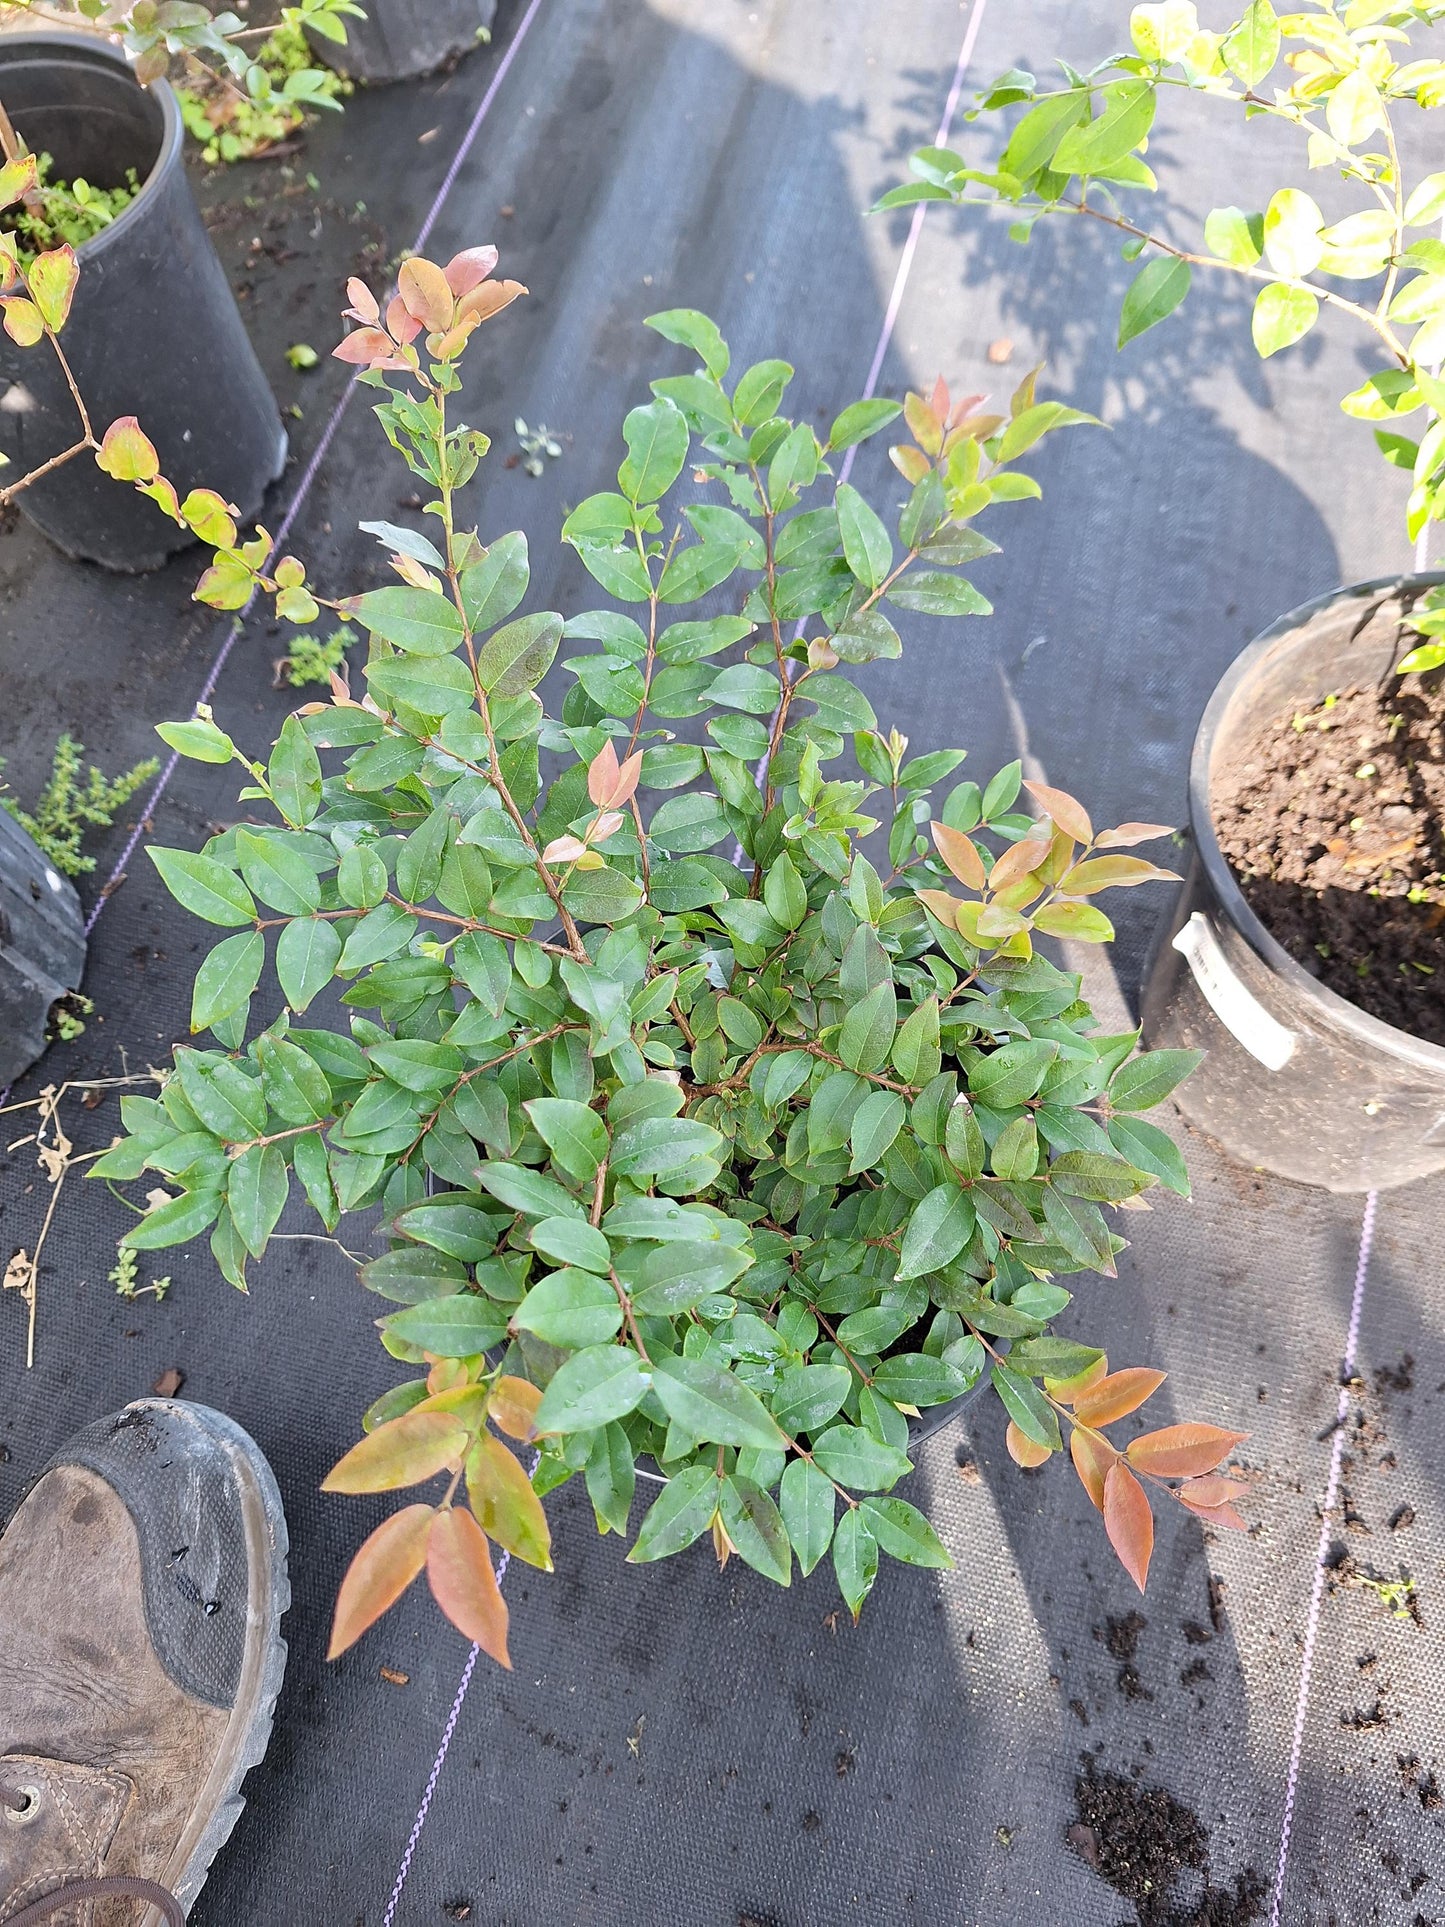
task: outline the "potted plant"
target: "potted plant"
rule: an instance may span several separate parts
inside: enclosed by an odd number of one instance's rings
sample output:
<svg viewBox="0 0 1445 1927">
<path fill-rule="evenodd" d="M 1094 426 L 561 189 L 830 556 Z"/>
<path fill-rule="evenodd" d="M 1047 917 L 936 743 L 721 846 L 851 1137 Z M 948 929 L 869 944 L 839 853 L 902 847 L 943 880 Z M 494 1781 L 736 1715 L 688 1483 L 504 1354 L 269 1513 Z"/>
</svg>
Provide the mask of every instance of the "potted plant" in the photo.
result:
<svg viewBox="0 0 1445 1927">
<path fill-rule="evenodd" d="M 351 78 L 377 84 L 426 75 L 450 64 L 489 40 L 497 0 L 368 0 L 364 17 L 351 24 L 344 40 L 313 33 L 313 45 L 327 63 Z"/>
<path fill-rule="evenodd" d="M 392 1515 L 364 1544 L 341 1587 L 332 1651 L 341 1652 L 424 1570 L 447 1616 L 506 1664 L 506 1621 L 488 1546 L 550 1568 L 544 1495 L 580 1474 L 603 1532 L 628 1530 L 639 1459 L 660 1479 L 627 1557 L 646 1563 L 705 1538 L 783 1585 L 827 1556 L 855 1615 L 885 1553 L 920 1566 L 951 1563 L 927 1519 L 892 1489 L 909 1472 L 909 1422 L 988 1380 L 1007 1410 L 1009 1450 L 1026 1466 L 1068 1448 L 1120 1558 L 1142 1586 L 1152 1545 L 1151 1483 L 1215 1524 L 1234 1525 L 1238 1486 L 1215 1472 L 1242 1435 L 1207 1425 L 1169 1425 L 1115 1447 L 1101 1428 L 1141 1406 L 1163 1378 L 1050 1329 L 1071 1300 L 1061 1276 L 1112 1267 L 1122 1242 L 1106 1213 L 1157 1185 L 1188 1192 L 1178 1150 L 1146 1117 L 1196 1060 L 1097 1032 L 1077 975 L 1046 959 L 1035 939 L 1109 940 L 1097 894 L 1168 874 L 1129 850 L 1164 833 L 1147 823 L 1097 831 L 1079 802 L 1008 767 L 981 784 L 955 778 L 961 750 L 922 752 L 881 728 L 853 670 L 901 651 L 895 611 L 957 619 L 989 610 L 960 569 L 995 547 L 972 523 L 989 506 L 1039 493 L 1018 462 L 1047 433 L 1087 419 L 1021 384 L 1004 413 L 936 391 L 902 406 L 912 438 L 892 451 L 909 489 L 894 530 L 834 469 L 838 454 L 894 423 L 900 405 L 875 398 L 843 408 L 825 438 L 782 412 L 793 368 L 770 358 L 736 375 L 716 325 L 690 309 L 653 315 L 650 326 L 697 358 L 626 417 L 616 487 L 581 501 L 563 528 L 607 606 L 521 614 L 529 578 L 526 534 L 482 538 L 460 521 L 458 497 L 489 444 L 449 413 L 468 336 L 522 289 L 490 278 L 496 250 L 474 249 L 446 265 L 409 260 L 385 315 L 358 281 L 339 356 L 364 368 L 386 437 L 427 492 L 432 534 L 373 523 L 399 581 L 331 603 L 263 539 L 219 552 L 196 595 L 230 607 L 258 587 L 303 625 L 328 606 L 370 634 L 363 695 L 344 679 L 288 718 L 265 761 L 238 747 L 207 712 L 159 731 L 183 755 L 241 767 L 253 816 L 194 851 L 153 848 L 150 856 L 180 904 L 226 931 L 195 976 L 192 1031 L 160 1098 L 125 1098 L 125 1135 L 93 1171 L 170 1187 L 122 1241 L 149 1250 L 206 1235 L 224 1276 L 244 1287 L 295 1185 L 331 1230 L 345 1211 L 379 1208 L 385 1246 L 360 1272 L 383 1303 L 381 1342 L 411 1373 L 375 1405 L 327 1489 L 364 1493 L 446 1483 Z M 569 680 L 559 702 L 536 693 L 555 664 Z M 336 984 L 342 1008 L 306 1014 Z"/>
<path fill-rule="evenodd" d="M 268 71 L 246 53 L 241 22 L 202 7 L 158 8 L 142 0 L 133 6 L 84 11 L 106 33 L 28 33 L 0 35 L 0 133 L 9 203 L 0 237 L 11 279 L 35 259 L 68 247 L 86 271 L 75 297 L 66 344 L 76 388 L 58 362 L 25 354 L 39 337 L 32 317 L 7 302 L 0 378 L 11 391 L 0 417 L 0 450 L 8 461 L 46 471 L 28 486 L 19 506 L 65 553 L 131 572 L 157 566 L 192 534 L 108 486 L 89 463 L 57 462 L 62 453 L 93 440 L 90 422 L 141 414 L 182 496 L 204 480 L 248 519 L 285 463 L 286 441 L 280 417 L 185 177 L 182 120 L 164 74 L 171 59 L 206 57 L 227 86 L 269 90 Z M 351 0 L 309 0 L 286 14 L 340 29 Z M 284 83 L 295 99 L 326 104 L 320 71 L 304 70 Z"/>
<path fill-rule="evenodd" d="M 1342 588 L 1286 615 L 1237 660 L 1214 693 L 1195 740 L 1190 776 L 1191 869 L 1144 990 L 1145 1033 L 1156 1042 L 1208 1047 L 1204 1067 L 1180 1094 L 1180 1107 L 1239 1157 L 1290 1177 L 1346 1191 L 1398 1184 L 1445 1167 L 1445 795 L 1439 772 L 1445 721 L 1445 579 L 1424 573 Z M 1200 267 L 1258 284 L 1251 331 L 1261 357 L 1301 341 L 1326 310 L 1356 325 L 1382 365 L 1341 401 L 1346 413 L 1371 425 L 1381 455 L 1410 477 L 1404 525 L 1412 544 L 1445 513 L 1445 241 L 1445 171 L 1414 177 L 1402 166 L 1396 121 L 1445 104 L 1445 64 L 1410 43 L 1439 9 L 1360 0 L 1277 17 L 1269 0 L 1255 0 L 1222 32 L 1202 27 L 1192 0 L 1165 0 L 1130 14 L 1131 50 L 1080 74 L 1063 62 L 1057 86 L 1012 69 L 980 97 L 980 113 L 1024 108 L 995 161 L 977 166 L 951 150 L 923 149 L 911 159 L 915 180 L 882 197 L 881 208 L 932 200 L 1006 207 L 1020 241 L 1044 215 L 1079 217 L 1116 229 L 1126 258 L 1142 260 L 1121 307 L 1121 347 L 1175 311 Z M 1218 207 L 1206 218 L 1200 247 L 1185 247 L 1125 213 L 1131 198 L 1157 186 L 1145 156 L 1162 89 L 1182 86 L 1255 123 L 1282 122 L 1302 138 L 1308 167 L 1333 172 L 1359 205 L 1332 222 L 1303 188 L 1283 184 L 1258 208 Z"/>
</svg>

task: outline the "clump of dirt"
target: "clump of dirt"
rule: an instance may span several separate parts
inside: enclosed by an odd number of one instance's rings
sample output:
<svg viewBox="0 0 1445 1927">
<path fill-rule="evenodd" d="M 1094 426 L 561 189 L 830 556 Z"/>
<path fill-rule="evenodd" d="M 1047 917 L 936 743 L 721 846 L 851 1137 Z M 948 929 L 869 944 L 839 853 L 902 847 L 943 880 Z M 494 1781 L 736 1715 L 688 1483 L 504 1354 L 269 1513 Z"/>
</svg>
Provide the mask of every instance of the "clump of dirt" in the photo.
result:
<svg viewBox="0 0 1445 1927">
<path fill-rule="evenodd" d="M 1375 686 L 1345 688 L 1311 710 L 1263 719 L 1221 762 L 1213 778 L 1211 805 L 1218 840 L 1251 907 L 1278 942 L 1325 985 L 1380 1020 L 1436 1043 L 1445 1043 L 1445 669 L 1400 677 L 1393 672 Z M 1402 627 L 1399 656 L 1420 639 Z"/>
<path fill-rule="evenodd" d="M 1222 1886 L 1214 1885 L 1210 1870 L 1209 1836 L 1198 1816 L 1162 1788 L 1145 1786 L 1132 1778 L 1103 1770 L 1086 1755 L 1075 1785 L 1077 1820 L 1066 1830 L 1067 1843 L 1110 1887 L 1134 1905 L 1140 1927 L 1246 1927 L 1261 1917 L 1269 1884 L 1251 1867 Z"/>
<path fill-rule="evenodd" d="M 1112 1658 L 1119 1662 L 1117 1681 L 1119 1691 L 1127 1698 L 1153 1700 L 1154 1694 L 1144 1683 L 1135 1663 L 1140 1636 L 1147 1628 L 1147 1622 L 1141 1614 L 1132 1610 L 1123 1617 L 1109 1617 L 1104 1628 L 1094 1627 L 1094 1637 L 1103 1643 Z"/>
</svg>

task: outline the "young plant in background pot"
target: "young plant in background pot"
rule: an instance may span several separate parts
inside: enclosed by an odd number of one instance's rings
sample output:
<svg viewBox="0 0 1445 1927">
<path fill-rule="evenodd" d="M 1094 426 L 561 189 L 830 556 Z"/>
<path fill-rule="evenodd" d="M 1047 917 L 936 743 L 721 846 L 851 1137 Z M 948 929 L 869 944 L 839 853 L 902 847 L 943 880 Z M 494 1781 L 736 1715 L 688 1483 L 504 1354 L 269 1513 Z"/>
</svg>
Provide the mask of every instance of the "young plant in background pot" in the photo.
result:
<svg viewBox="0 0 1445 1927">
<path fill-rule="evenodd" d="M 1145 990 L 1145 1031 L 1152 1041 L 1207 1047 L 1206 1065 L 1181 1093 L 1181 1108 L 1244 1161 L 1340 1191 L 1397 1185 L 1445 1166 L 1445 577 L 1391 576 L 1332 592 L 1284 616 L 1236 660 L 1213 694 L 1195 740 L 1189 784 L 1194 861 Z M 1132 49 L 1081 75 L 1063 62 L 1056 85 L 1014 69 L 980 97 L 979 112 L 1024 109 L 996 157 L 974 166 L 952 150 L 922 149 L 911 161 L 916 180 L 885 195 L 882 207 L 937 200 L 1006 208 L 1022 241 L 1042 216 L 1077 217 L 1117 229 L 1125 257 L 1141 263 L 1122 304 L 1120 346 L 1166 319 L 1186 297 L 1198 269 L 1258 284 L 1251 324 L 1256 350 L 1268 358 L 1302 340 L 1321 318 L 1352 328 L 1381 365 L 1340 405 L 1371 428 L 1382 457 L 1409 476 L 1404 533 L 1416 545 L 1445 514 L 1445 263 L 1445 171 L 1417 175 L 1402 164 L 1398 133 L 1445 104 L 1445 66 L 1437 43 L 1414 39 L 1441 19 L 1439 6 L 1335 0 L 1280 17 L 1262 0 L 1217 31 L 1202 25 L 1192 0 L 1164 0 L 1129 15 Z M 1185 88 L 1260 128 L 1262 165 L 1275 165 L 1269 123 L 1284 123 L 1301 141 L 1303 166 L 1344 183 L 1352 211 L 1328 223 L 1314 196 L 1292 181 L 1260 196 L 1262 206 L 1214 208 L 1198 245 L 1182 246 L 1133 211 L 1157 183 L 1145 157 L 1157 109 L 1168 88 Z"/>
<path fill-rule="evenodd" d="M 11 201 L 1 223 L 0 245 L 20 269 L 63 246 L 83 268 L 66 342 L 79 396 L 55 365 L 24 353 L 38 337 L 31 317 L 6 302 L 0 380 L 9 391 L 0 418 L 0 451 L 32 471 L 91 435 L 90 423 L 140 415 L 180 495 L 204 483 L 249 519 L 285 463 L 287 444 L 280 417 L 185 176 L 181 114 L 165 76 L 169 65 L 203 64 L 219 84 L 265 97 L 273 86 L 268 71 L 246 51 L 251 30 L 238 17 L 195 5 L 104 5 L 88 0 L 74 11 L 98 31 L 0 34 L 0 135 L 7 175 L 34 162 L 38 172 Z M 26 489 L 20 508 L 67 554 L 130 572 L 156 567 L 192 534 L 108 485 L 89 462 L 60 464 Z M 307 0 L 282 12 L 297 23 L 341 33 L 354 0 Z M 293 100 L 327 106 L 324 72 L 306 68 L 284 82 Z M 4 15 L 31 14 L 15 0 L 0 0 Z"/>
<path fill-rule="evenodd" d="M 1111 1272 L 1122 1242 L 1105 1210 L 1188 1184 L 1173 1141 L 1145 1118 L 1196 1061 L 1098 1032 L 1078 979 L 1035 948 L 1036 938 L 1108 941 L 1099 893 L 1166 875 L 1131 849 L 1164 833 L 1151 824 L 1096 830 L 1080 802 L 1006 767 L 982 786 L 956 777 L 962 750 L 910 751 L 879 724 L 854 672 L 901 651 L 895 612 L 961 619 L 989 608 L 960 570 L 995 547 L 972 524 L 991 505 L 1039 493 L 1017 462 L 1048 432 L 1086 419 L 1021 384 L 1004 413 L 945 393 L 847 406 L 825 437 L 781 412 L 793 368 L 767 359 L 736 375 L 715 324 L 687 309 L 652 316 L 650 326 L 697 357 L 626 417 L 616 487 L 583 500 L 562 531 L 609 601 L 595 610 L 525 613 L 529 542 L 520 530 L 482 542 L 457 507 L 488 438 L 452 419 L 460 359 L 475 326 L 523 291 L 490 278 L 496 251 L 478 248 L 445 266 L 410 260 L 385 316 L 358 282 L 341 357 L 364 367 L 386 436 L 428 495 L 429 535 L 373 522 L 400 581 L 331 603 L 264 540 L 221 552 L 196 593 L 231 608 L 259 585 L 296 622 L 331 608 L 370 633 L 364 695 L 339 678 L 255 761 L 206 714 L 160 731 L 183 754 L 243 769 L 251 819 L 192 851 L 151 850 L 172 895 L 225 934 L 198 969 L 191 1028 L 160 1099 L 125 1098 L 126 1136 L 93 1170 L 172 1189 L 123 1239 L 148 1250 L 206 1235 L 224 1276 L 242 1286 L 296 1188 L 332 1232 L 345 1212 L 378 1208 L 384 1247 L 360 1272 L 384 1303 L 382 1344 L 412 1372 L 374 1406 L 327 1488 L 356 1494 L 429 1486 L 367 1539 L 341 1587 L 332 1650 L 343 1651 L 422 1571 L 453 1622 L 505 1664 L 507 1623 L 489 1547 L 549 1568 L 545 1494 L 580 1476 L 602 1532 L 629 1532 L 639 1471 L 650 1483 L 628 1559 L 654 1561 L 704 1538 L 782 1585 L 827 1557 L 856 1615 L 886 1554 L 919 1566 L 952 1563 L 926 1517 L 896 1493 L 919 1421 L 987 1383 L 1007 1409 L 1009 1450 L 1027 1466 L 1067 1447 L 1119 1557 L 1142 1587 L 1152 1546 L 1151 1491 L 1228 1527 L 1239 1487 L 1216 1472 L 1242 1435 L 1208 1425 L 1172 1424 L 1114 1444 L 1103 1428 L 1141 1407 L 1163 1378 L 1054 1331 L 1075 1272 Z M 837 472 L 839 457 L 904 412 L 913 438 L 892 451 L 910 489 L 893 528 Z"/>
</svg>

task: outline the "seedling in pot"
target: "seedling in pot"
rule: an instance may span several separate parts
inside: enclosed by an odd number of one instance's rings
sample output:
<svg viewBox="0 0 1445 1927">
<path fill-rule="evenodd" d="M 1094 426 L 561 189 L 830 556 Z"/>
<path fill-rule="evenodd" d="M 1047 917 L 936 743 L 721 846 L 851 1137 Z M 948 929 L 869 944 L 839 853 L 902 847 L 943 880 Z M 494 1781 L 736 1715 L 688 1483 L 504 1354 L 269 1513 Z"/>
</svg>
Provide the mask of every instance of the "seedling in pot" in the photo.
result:
<svg viewBox="0 0 1445 1927">
<path fill-rule="evenodd" d="M 629 1533 L 640 1459 L 660 1470 L 627 1557 L 646 1564 L 704 1539 L 784 1586 L 826 1557 L 855 1616 L 887 1555 L 927 1568 L 953 1563 L 929 1520 L 893 1490 L 910 1469 L 907 1419 L 990 1378 L 1022 1463 L 1069 1450 L 1120 1558 L 1142 1586 L 1153 1541 L 1150 1488 L 1227 1527 L 1239 1486 L 1216 1473 L 1241 1436 L 1213 1426 L 1170 1426 L 1117 1447 L 1103 1429 L 1140 1406 L 1162 1378 L 1050 1329 L 1072 1300 L 1060 1277 L 1113 1267 L 1122 1242 L 1105 1210 L 1189 1184 L 1173 1140 L 1146 1118 L 1196 1062 L 1192 1052 L 1136 1053 L 1137 1033 L 1101 1037 L 1076 975 L 1045 958 L 1036 940 L 1109 941 L 1100 894 L 1169 875 L 1133 851 L 1167 832 L 1141 822 L 1097 830 L 1077 799 L 1008 765 L 983 784 L 957 778 L 962 750 L 911 751 L 878 721 L 855 671 L 903 650 L 894 617 L 988 614 L 964 568 L 996 546 L 974 524 L 986 507 L 1039 494 L 1020 461 L 1045 435 L 1088 418 L 1037 397 L 1031 374 L 999 409 L 934 393 L 852 403 L 824 435 L 781 412 L 794 369 L 770 358 L 737 374 L 717 326 L 691 309 L 653 315 L 653 331 L 690 352 L 625 419 L 616 485 L 573 508 L 561 533 L 608 599 L 602 608 L 525 613 L 529 541 L 519 530 L 484 541 L 459 510 L 488 438 L 451 417 L 470 336 L 525 290 L 492 277 L 497 252 L 478 247 L 444 265 L 409 259 L 386 310 L 356 281 L 340 354 L 378 394 L 381 428 L 422 489 L 429 533 L 373 522 L 398 581 L 333 601 L 264 536 L 222 543 L 196 595 L 224 609 L 259 591 L 304 631 L 330 608 L 370 636 L 365 669 L 289 717 L 264 760 L 239 747 L 206 710 L 160 731 L 182 755 L 241 769 L 250 822 L 151 858 L 180 904 L 227 932 L 198 968 L 191 1029 L 160 1097 L 122 1100 L 127 1135 L 94 1169 L 117 1182 L 160 1171 L 175 1194 L 124 1234 L 128 1248 L 157 1250 L 207 1234 L 223 1275 L 245 1288 L 296 1185 L 331 1233 L 348 1210 L 379 1209 L 386 1248 L 360 1268 L 385 1305 L 381 1342 L 412 1374 L 373 1405 L 326 1489 L 365 1493 L 425 1488 L 365 1541 L 341 1588 L 331 1651 L 342 1652 L 423 1572 L 452 1622 L 508 1665 L 507 1621 L 491 1547 L 550 1570 L 546 1494 L 580 1476 L 602 1532 Z M 836 474 L 839 456 L 904 418 L 907 503 L 890 522 Z M 305 1015 L 335 985 L 343 1015 Z"/>
</svg>

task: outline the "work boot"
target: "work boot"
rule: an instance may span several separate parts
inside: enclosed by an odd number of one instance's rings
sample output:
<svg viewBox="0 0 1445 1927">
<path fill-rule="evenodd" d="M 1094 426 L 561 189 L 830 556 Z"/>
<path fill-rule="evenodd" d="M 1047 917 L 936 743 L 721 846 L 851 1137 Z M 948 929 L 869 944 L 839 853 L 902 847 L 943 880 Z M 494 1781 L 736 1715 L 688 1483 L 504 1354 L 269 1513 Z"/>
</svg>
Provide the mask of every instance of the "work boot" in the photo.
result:
<svg viewBox="0 0 1445 1927">
<path fill-rule="evenodd" d="M 241 1780 L 265 1752 L 286 1657 L 278 1623 L 289 1602 L 286 1526 L 274 1477 L 254 1441 L 229 1418 L 198 1404 L 146 1398 L 84 1429 L 58 1454 L 11 1518 L 0 1540 L 0 1922 L 6 1927 L 180 1927 L 243 1806 Z"/>
</svg>

